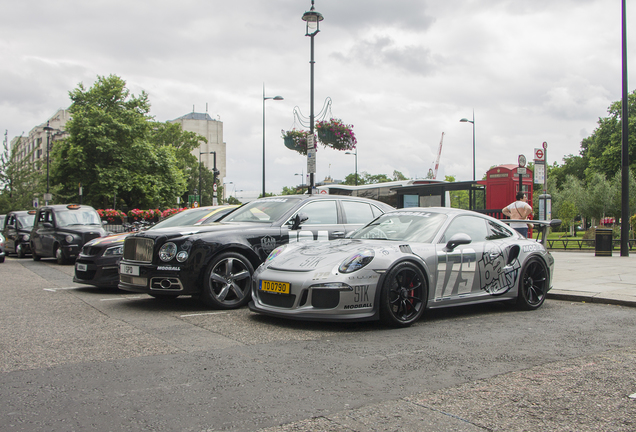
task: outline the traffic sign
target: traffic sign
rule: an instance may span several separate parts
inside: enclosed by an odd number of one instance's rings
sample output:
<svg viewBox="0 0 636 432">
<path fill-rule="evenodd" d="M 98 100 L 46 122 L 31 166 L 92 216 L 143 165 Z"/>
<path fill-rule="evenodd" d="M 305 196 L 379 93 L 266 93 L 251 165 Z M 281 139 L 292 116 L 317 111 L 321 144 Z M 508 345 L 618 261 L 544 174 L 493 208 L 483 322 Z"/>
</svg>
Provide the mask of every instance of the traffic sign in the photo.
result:
<svg viewBox="0 0 636 432">
<path fill-rule="evenodd" d="M 545 155 L 544 150 L 539 148 L 535 148 L 534 151 L 534 158 L 535 162 L 544 162 Z"/>
<path fill-rule="evenodd" d="M 526 163 L 526 157 L 523 155 L 519 155 L 518 159 L 518 163 L 520 167 L 525 167 Z"/>
</svg>

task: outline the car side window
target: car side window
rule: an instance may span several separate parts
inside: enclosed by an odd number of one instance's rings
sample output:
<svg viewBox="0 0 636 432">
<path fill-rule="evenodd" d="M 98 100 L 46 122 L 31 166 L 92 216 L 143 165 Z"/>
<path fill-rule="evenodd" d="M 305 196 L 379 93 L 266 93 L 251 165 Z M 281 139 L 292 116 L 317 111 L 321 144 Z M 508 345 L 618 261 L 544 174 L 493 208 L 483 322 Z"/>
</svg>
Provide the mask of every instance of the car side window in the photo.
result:
<svg viewBox="0 0 636 432">
<path fill-rule="evenodd" d="M 311 225 L 338 224 L 336 201 L 330 200 L 325 201 L 321 200 L 319 201 L 314 201 L 309 203 L 300 209 L 299 212 L 306 214 L 309 219 L 302 225 Z"/>
<path fill-rule="evenodd" d="M 384 215 L 384 211 L 380 210 L 381 209 L 374 205 L 371 205 L 371 206 L 373 213 L 374 218 L 381 216 L 383 213 Z"/>
<path fill-rule="evenodd" d="M 458 216 L 450 224 L 441 240 L 444 243 L 448 241 L 454 234 L 463 233 L 471 237 L 472 242 L 484 242 L 488 237 L 488 232 L 485 219 L 471 216 Z"/>
<path fill-rule="evenodd" d="M 488 240 L 493 240 L 507 238 L 512 236 L 513 234 L 510 230 L 503 226 L 492 221 L 488 221 L 489 228 L 491 233 L 488 237 Z"/>
<path fill-rule="evenodd" d="M 341 201 L 345 212 L 346 220 L 346 224 L 365 224 L 371 221 L 374 217 L 373 211 L 371 207 L 368 203 L 352 201 L 345 201 Z"/>
</svg>

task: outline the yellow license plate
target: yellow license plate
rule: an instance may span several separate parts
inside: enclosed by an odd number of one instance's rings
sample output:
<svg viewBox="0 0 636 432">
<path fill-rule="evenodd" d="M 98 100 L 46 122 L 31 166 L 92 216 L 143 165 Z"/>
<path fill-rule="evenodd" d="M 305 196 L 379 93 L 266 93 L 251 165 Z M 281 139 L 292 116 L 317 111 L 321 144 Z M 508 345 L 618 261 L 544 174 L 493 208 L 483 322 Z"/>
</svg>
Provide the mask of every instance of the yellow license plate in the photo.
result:
<svg viewBox="0 0 636 432">
<path fill-rule="evenodd" d="M 290 294 L 290 283 L 261 280 L 260 283 L 260 290 L 268 292 L 284 294 Z"/>
</svg>

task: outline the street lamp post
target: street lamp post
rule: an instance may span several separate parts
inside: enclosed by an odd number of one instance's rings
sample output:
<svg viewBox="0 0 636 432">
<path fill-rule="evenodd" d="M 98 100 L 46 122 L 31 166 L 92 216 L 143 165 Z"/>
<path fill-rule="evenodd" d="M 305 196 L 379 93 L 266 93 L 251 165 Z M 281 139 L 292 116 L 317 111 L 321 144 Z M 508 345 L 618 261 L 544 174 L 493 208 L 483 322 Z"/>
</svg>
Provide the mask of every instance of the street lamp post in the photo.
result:
<svg viewBox="0 0 636 432">
<path fill-rule="evenodd" d="M 218 173 L 216 166 L 216 151 L 203 152 L 199 151 L 199 201 L 199 206 L 202 206 L 202 200 L 203 194 L 202 183 L 201 166 L 202 168 L 201 155 L 204 154 L 214 154 L 213 173 L 213 185 L 216 184 L 216 177 Z M 217 204 L 213 202 L 213 206 Z"/>
<path fill-rule="evenodd" d="M 301 190 L 303 194 L 304 192 L 305 181 L 304 178 L 304 169 L 303 171 L 302 169 L 300 174 L 296 173 L 293 175 L 297 176 L 301 176 Z"/>
<path fill-rule="evenodd" d="M 475 126 L 474 109 L 473 111 L 473 117 L 472 121 L 466 118 L 462 118 L 459 122 L 467 122 L 472 123 L 473 131 L 473 183 L 476 179 L 475 155 Z M 473 186 L 471 186 L 471 190 L 469 192 L 469 204 L 470 210 L 473 210 L 474 208 L 476 198 L 474 194 Z"/>
<path fill-rule="evenodd" d="M 314 36 L 320 31 L 319 24 L 324 18 L 319 12 L 315 11 L 314 4 L 314 0 L 311 0 L 311 6 L 310 11 L 305 12 L 301 18 L 306 22 L 306 36 L 309 36 L 311 41 L 310 48 L 310 136 L 314 137 L 314 57 Z M 313 193 L 315 183 L 314 172 L 310 172 L 310 177 L 309 194 Z"/>
<path fill-rule="evenodd" d="M 266 190 L 265 189 L 265 168 L 266 164 L 265 159 L 266 152 L 265 151 L 265 101 L 269 99 L 274 100 L 281 100 L 285 99 L 281 96 L 267 97 L 265 95 L 265 87 L 263 83 L 263 155 L 262 178 L 262 196 L 265 197 Z"/>
<path fill-rule="evenodd" d="M 355 152 L 348 151 L 344 153 L 349 155 L 353 154 L 355 157 L 355 185 L 358 186 L 358 168 L 357 151 L 357 147 Z"/>
<path fill-rule="evenodd" d="M 472 121 L 466 118 L 462 118 L 459 122 L 467 122 L 472 123 L 473 131 L 473 181 L 477 180 L 476 179 L 475 164 L 475 128 L 474 109 L 473 112 L 473 117 Z"/>
<path fill-rule="evenodd" d="M 49 126 L 49 121 L 43 129 L 47 134 L 46 165 L 47 165 L 46 174 L 47 181 L 46 186 L 45 205 L 48 205 L 51 198 L 50 194 L 49 173 L 50 160 L 49 156 L 50 146 L 50 141 L 51 133 L 54 129 Z"/>
</svg>

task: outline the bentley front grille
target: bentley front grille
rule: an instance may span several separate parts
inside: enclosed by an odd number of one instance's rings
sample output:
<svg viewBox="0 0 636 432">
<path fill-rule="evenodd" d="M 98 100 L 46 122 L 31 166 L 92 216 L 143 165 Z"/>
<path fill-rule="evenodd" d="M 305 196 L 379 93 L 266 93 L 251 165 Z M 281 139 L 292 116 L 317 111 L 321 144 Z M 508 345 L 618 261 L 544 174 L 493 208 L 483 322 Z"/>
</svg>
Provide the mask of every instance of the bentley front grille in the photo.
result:
<svg viewBox="0 0 636 432">
<path fill-rule="evenodd" d="M 140 237 L 126 237 L 124 244 L 123 258 L 126 260 L 148 263 L 152 262 L 152 256 L 154 244 L 154 240 Z"/>
</svg>

